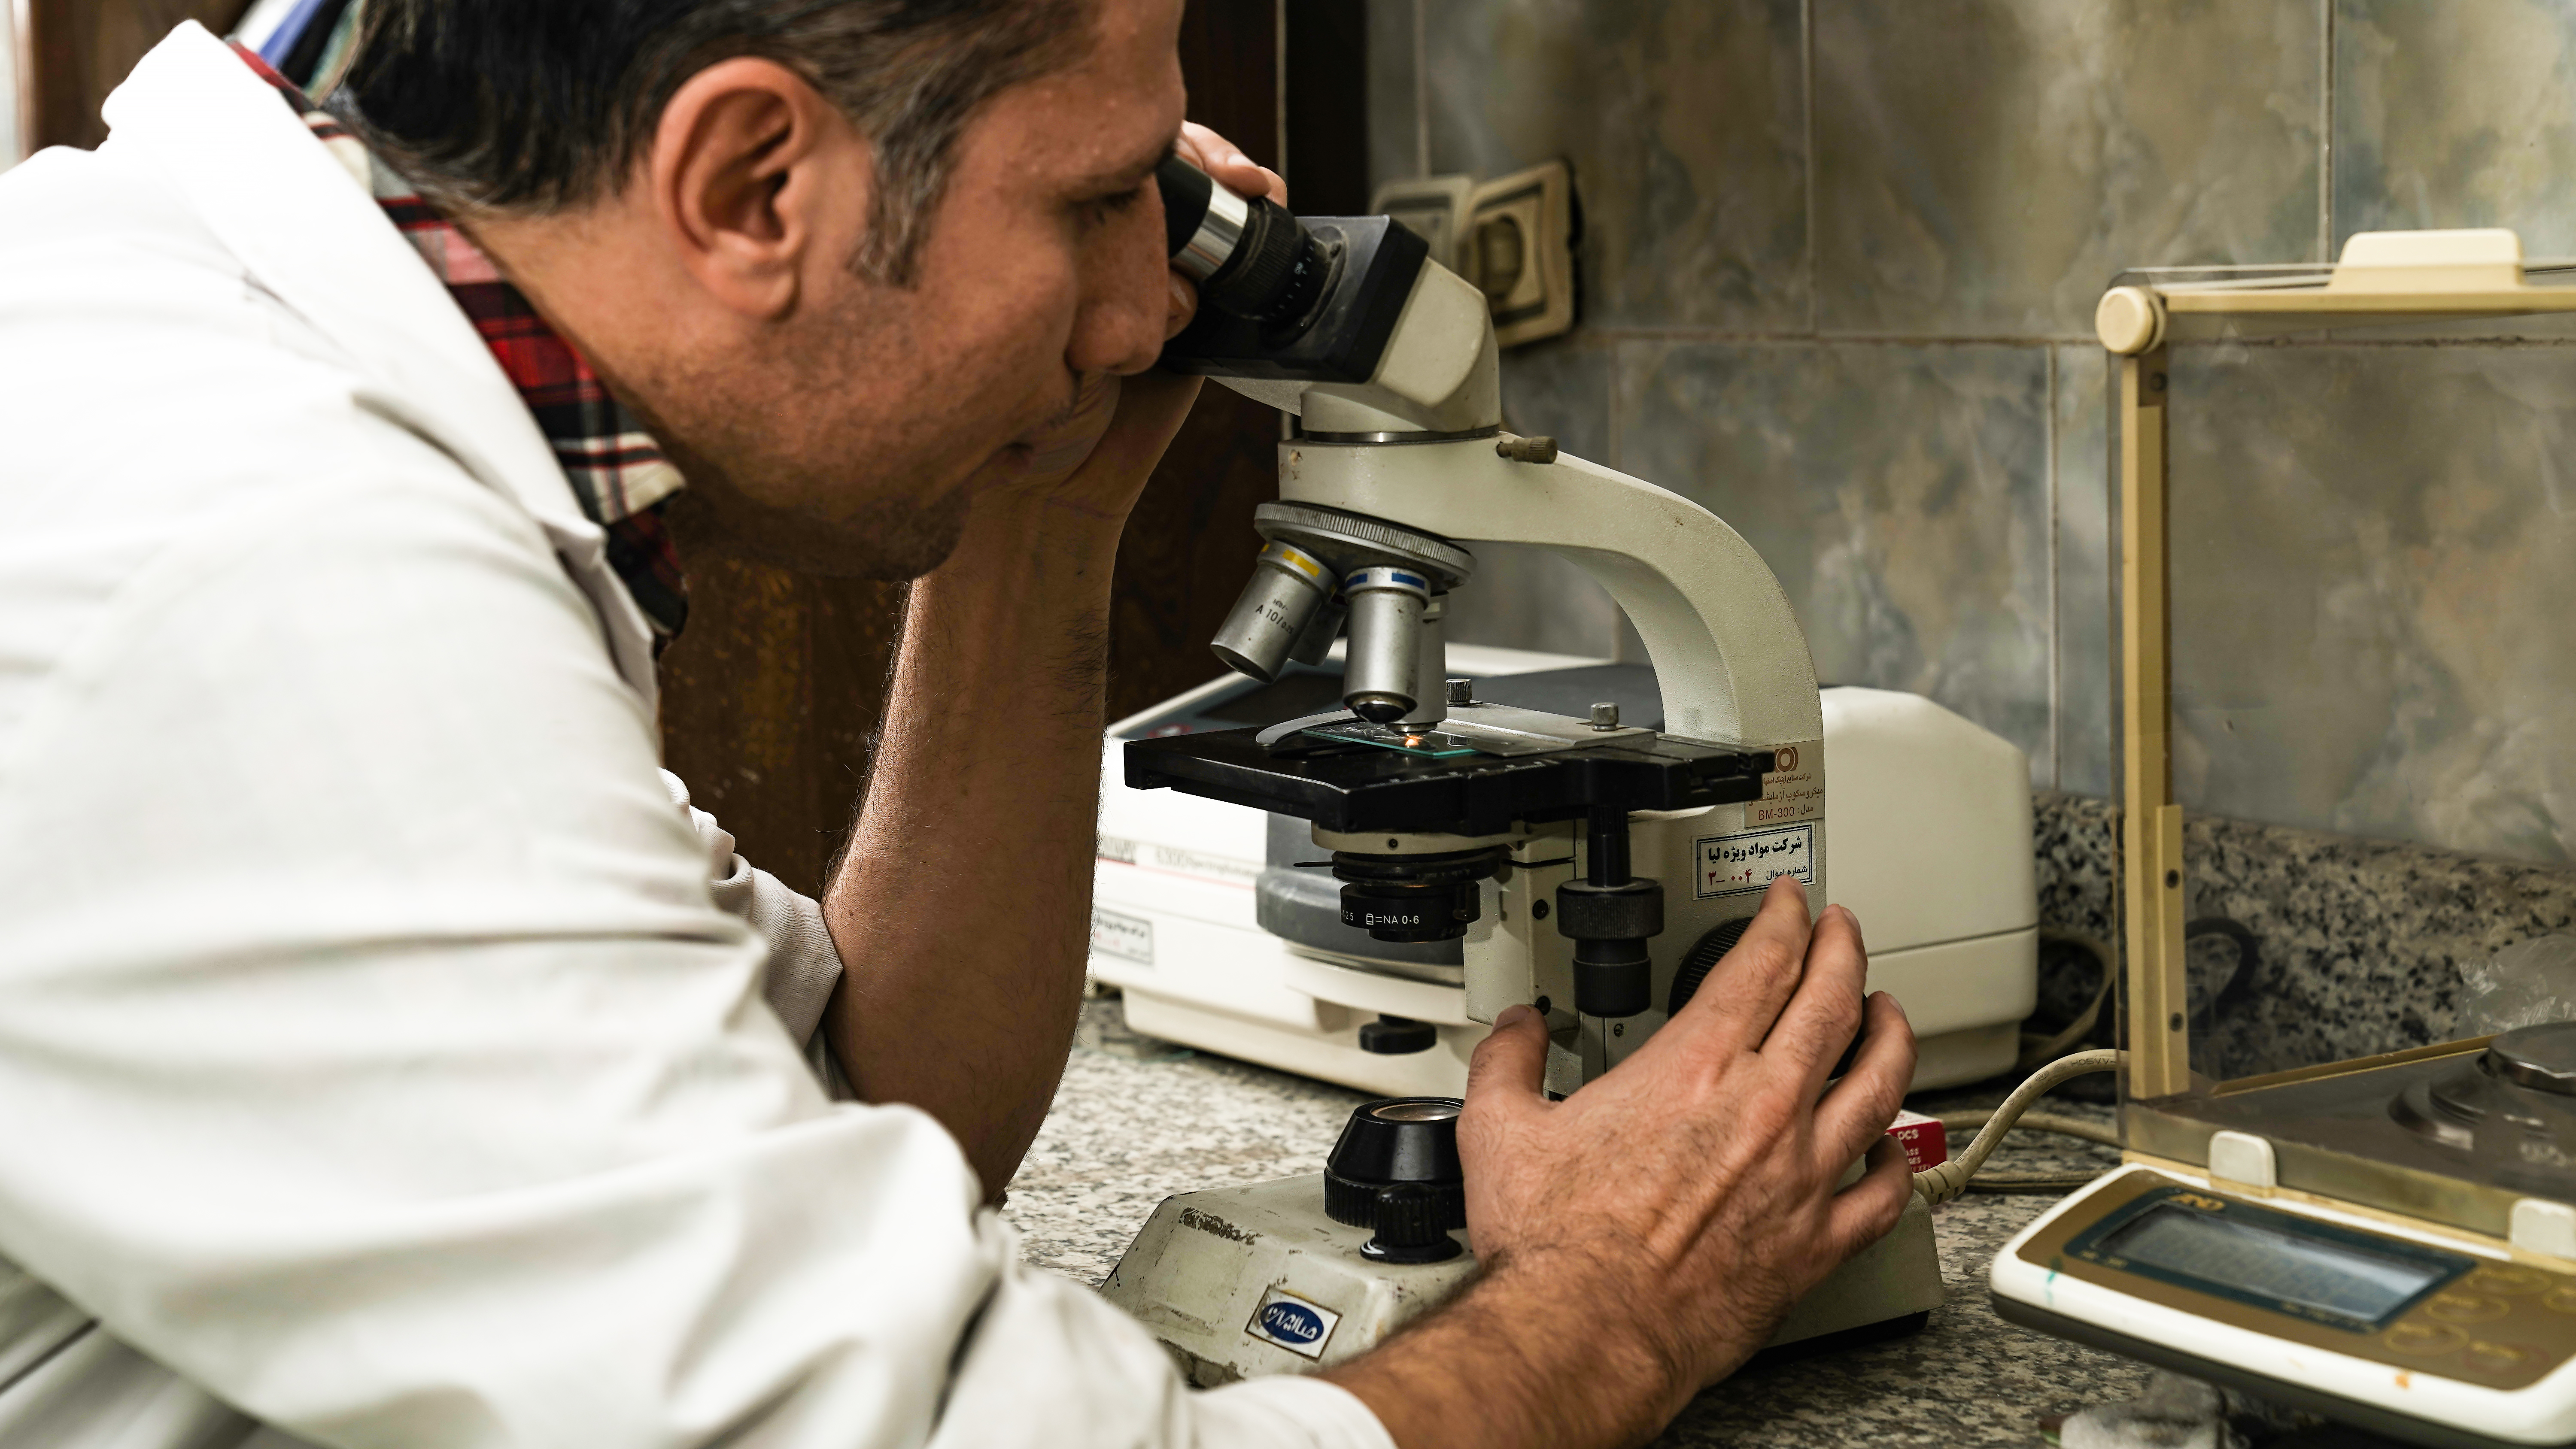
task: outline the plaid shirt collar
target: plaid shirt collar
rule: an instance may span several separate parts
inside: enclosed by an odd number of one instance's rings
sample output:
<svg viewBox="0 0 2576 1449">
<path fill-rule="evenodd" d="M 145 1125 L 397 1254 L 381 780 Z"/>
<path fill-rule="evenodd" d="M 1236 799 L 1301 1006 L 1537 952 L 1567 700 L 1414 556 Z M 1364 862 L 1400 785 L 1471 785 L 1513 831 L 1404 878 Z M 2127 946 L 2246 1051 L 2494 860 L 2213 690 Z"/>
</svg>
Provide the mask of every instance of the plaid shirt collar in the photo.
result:
<svg viewBox="0 0 2576 1449">
<path fill-rule="evenodd" d="M 657 650 L 681 630 L 689 608 L 676 549 L 662 515 L 662 505 L 685 485 L 681 474 L 579 353 L 549 325 L 462 230 L 435 211 L 346 128 L 254 53 L 236 45 L 242 60 L 280 92 L 326 148 L 372 197 L 441 281 L 486 343 L 551 445 L 583 510 L 607 534 L 607 559 L 652 625 Z"/>
</svg>

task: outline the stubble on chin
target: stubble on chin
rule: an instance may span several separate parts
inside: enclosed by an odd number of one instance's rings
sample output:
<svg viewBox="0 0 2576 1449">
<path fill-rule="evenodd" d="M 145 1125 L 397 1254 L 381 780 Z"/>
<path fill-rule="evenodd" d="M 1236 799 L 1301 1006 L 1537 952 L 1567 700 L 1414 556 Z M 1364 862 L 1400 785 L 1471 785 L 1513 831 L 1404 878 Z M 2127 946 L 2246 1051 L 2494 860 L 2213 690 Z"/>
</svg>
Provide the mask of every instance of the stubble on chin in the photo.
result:
<svg viewBox="0 0 2576 1449">
<path fill-rule="evenodd" d="M 905 581 L 930 573 L 955 552 L 963 536 L 973 496 L 967 481 L 891 476 L 906 469 L 902 448 L 857 451 L 857 459 L 827 471 L 817 468 L 766 423 L 745 428 L 733 419 L 776 419 L 778 410 L 732 396 L 732 380 L 703 376 L 684 392 L 711 414 L 700 427 L 680 426 L 633 402 L 629 404 L 687 481 L 665 511 L 686 562 L 725 557 L 743 558 L 817 576 Z M 838 516 L 767 500 L 854 499 L 856 507 Z M 886 471 L 868 477 L 871 464 Z"/>
<path fill-rule="evenodd" d="M 713 558 L 742 558 L 820 577 L 909 581 L 935 570 L 955 552 L 963 536 L 972 499 L 965 486 L 953 486 L 927 500 L 871 493 L 858 510 L 840 519 L 821 518 L 807 512 L 764 505 L 740 487 L 724 470 L 674 449 L 674 458 L 690 485 L 671 500 L 666 512 L 685 564 Z"/>
</svg>

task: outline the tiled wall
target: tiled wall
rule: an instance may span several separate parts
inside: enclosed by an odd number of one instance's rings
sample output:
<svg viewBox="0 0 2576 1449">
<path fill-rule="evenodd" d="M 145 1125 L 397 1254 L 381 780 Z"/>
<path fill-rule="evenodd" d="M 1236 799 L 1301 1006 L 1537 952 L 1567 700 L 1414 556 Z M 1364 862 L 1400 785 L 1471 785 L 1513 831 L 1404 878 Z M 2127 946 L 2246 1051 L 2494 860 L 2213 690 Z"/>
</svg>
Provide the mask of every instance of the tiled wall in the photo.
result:
<svg viewBox="0 0 2576 1449">
<path fill-rule="evenodd" d="M 1827 679 L 1923 691 L 2028 750 L 2036 785 L 2102 795 L 2113 785 L 2105 364 L 2089 324 L 2099 292 L 2127 265 L 2321 260 L 2356 229 L 2510 224 L 2534 257 L 2576 254 L 2576 0 L 1372 0 L 1372 152 L 1380 179 L 1438 171 L 1490 176 L 1558 154 L 1572 160 L 1584 211 L 1582 328 L 1506 358 L 1511 424 L 1692 496 L 1745 532 L 1782 576 Z M 2203 349 L 2176 359 L 2176 530 L 2211 546 L 2176 567 L 2182 794 L 2196 810 L 2563 865 L 2576 847 L 2576 489 L 2575 329 L 2524 328 L 2509 335 L 2351 338 Z M 1461 637 L 1571 649 L 1616 648 L 1619 621 L 1599 592 L 1537 559 L 1500 558 L 1459 602 Z"/>
</svg>

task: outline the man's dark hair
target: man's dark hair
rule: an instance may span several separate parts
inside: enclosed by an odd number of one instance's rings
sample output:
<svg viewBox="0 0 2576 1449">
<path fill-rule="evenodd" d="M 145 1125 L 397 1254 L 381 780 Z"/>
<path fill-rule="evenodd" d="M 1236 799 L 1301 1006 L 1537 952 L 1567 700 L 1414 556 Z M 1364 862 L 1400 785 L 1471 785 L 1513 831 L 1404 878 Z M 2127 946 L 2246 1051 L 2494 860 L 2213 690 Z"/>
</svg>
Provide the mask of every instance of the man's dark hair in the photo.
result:
<svg viewBox="0 0 2576 1449">
<path fill-rule="evenodd" d="M 901 286 L 911 283 L 928 220 L 943 193 L 956 140 L 981 107 L 1001 92 L 1077 63 L 1092 46 L 1092 0 L 367 0 L 359 43 L 332 105 L 431 202 L 451 212 L 549 213 L 593 201 L 622 187 L 677 88 L 705 67 L 739 56 L 763 57 L 793 68 L 842 111 L 874 147 L 876 176 L 868 236 L 853 264 L 865 275 Z"/>
</svg>

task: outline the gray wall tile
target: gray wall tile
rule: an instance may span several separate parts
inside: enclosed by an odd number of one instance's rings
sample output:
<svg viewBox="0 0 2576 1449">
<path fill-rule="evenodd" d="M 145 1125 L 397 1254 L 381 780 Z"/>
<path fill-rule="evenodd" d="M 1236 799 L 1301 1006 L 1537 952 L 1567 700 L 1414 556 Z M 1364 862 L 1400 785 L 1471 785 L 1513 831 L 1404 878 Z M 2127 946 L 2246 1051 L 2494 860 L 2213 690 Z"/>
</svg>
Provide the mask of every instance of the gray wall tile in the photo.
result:
<svg viewBox="0 0 2576 1449">
<path fill-rule="evenodd" d="M 2219 815 L 2552 864 L 2576 859 L 2576 583 L 2576 480 L 2564 460 L 2576 453 L 2576 351 L 2529 347 L 2181 349 L 2175 353 L 2172 479 L 2176 792 L 2187 806 Z"/>
<path fill-rule="evenodd" d="M 1624 470 L 1695 499 L 1737 528 L 1775 569 L 1803 625 L 1823 680 L 1921 692 L 2014 741 L 2031 755 L 2035 780 L 2050 779 L 2047 351 L 2037 347 L 1683 343 L 1631 342 L 1621 348 L 1619 453 Z"/>
<path fill-rule="evenodd" d="M 1761 331 L 1803 328 L 1807 322 L 1803 65 L 1799 0 L 1660 0 L 1604 6 L 1572 0 L 1424 0 L 1432 167 L 1489 178 L 1560 155 L 1572 161 L 1586 229 L 1579 260 L 1587 321 L 1613 327 L 1699 326 Z"/>
<path fill-rule="evenodd" d="M 1563 556 L 1537 546 L 1476 544 L 1477 576 L 1450 598 L 1449 637 L 1458 641 L 1604 658 L 1620 657 L 1624 616 L 1605 590 Z M 1613 355 L 1608 348 L 1569 337 L 1519 348 L 1503 354 L 1503 393 L 1507 423 L 1518 433 L 1554 435 L 1564 450 L 1603 463 L 1612 459 L 1610 419 Z"/>
<path fill-rule="evenodd" d="M 1610 345 L 1578 334 L 1510 349 L 1501 354 L 1503 410 L 1507 426 L 1524 435 L 1552 434 L 1564 449 L 1597 462 L 1615 464 L 1611 416 L 1614 355 Z"/>
<path fill-rule="evenodd" d="M 1388 181 L 1420 175 L 1418 152 L 1418 101 L 1415 32 L 1416 0 L 1368 0 L 1366 46 L 1370 181 L 1372 189 Z"/>
<path fill-rule="evenodd" d="M 2336 0 L 2334 169 L 2337 246 L 2354 231 L 2506 225 L 2521 231 L 2527 254 L 2576 255 L 2576 11 L 2558 0 L 2483 0 L 2476 4 L 2427 4 L 2420 0 Z"/>
<path fill-rule="evenodd" d="M 2113 647 L 2110 510 L 2112 497 L 2107 357 L 2099 347 L 2068 345 L 2054 349 L 2052 456 L 2054 481 L 2056 787 L 2101 797 L 2113 794 L 2118 772 L 2112 744 L 2111 715 L 2117 657 Z"/>
<path fill-rule="evenodd" d="M 1815 169 L 1819 325 L 1834 332 L 2082 337 L 2107 280 L 2123 266 L 2225 261 L 2276 262 L 2313 259 L 2320 241 L 2319 148 L 2322 17 L 2316 0 L 1969 0 L 1934 6 L 1891 0 L 1815 0 Z"/>
</svg>

